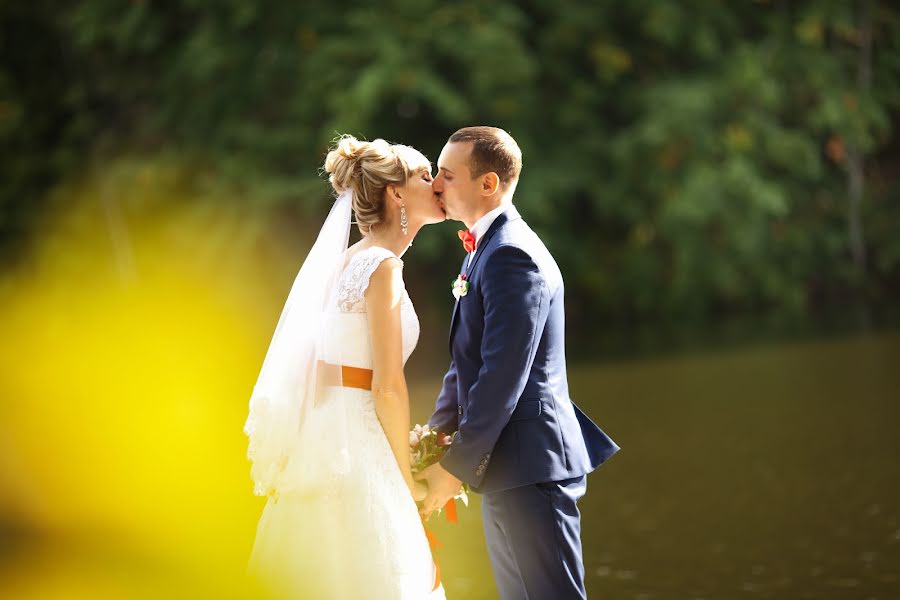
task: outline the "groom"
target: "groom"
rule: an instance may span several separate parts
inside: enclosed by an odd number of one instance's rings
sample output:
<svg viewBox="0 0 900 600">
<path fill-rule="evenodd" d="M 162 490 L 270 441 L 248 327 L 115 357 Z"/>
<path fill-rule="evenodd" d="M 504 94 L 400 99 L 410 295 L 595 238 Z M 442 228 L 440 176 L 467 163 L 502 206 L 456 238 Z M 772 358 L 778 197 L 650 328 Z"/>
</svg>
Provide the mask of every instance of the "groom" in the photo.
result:
<svg viewBox="0 0 900 600">
<path fill-rule="evenodd" d="M 456 494 L 464 481 L 483 496 L 483 521 L 489 554 L 500 595 L 505 600 L 586 598 L 580 534 L 580 514 L 576 503 L 586 492 L 586 476 L 620 448 L 570 400 L 567 382 L 564 342 L 564 288 L 561 273 L 551 254 L 511 204 L 522 166 L 520 147 L 506 131 L 491 127 L 468 127 L 455 132 L 442 150 L 433 187 L 450 219 L 464 222 L 469 231 L 459 233 L 467 252 L 455 287 L 457 299 L 450 327 L 451 362 L 429 423 L 440 431 L 457 431 L 443 460 L 419 474 L 430 486 L 421 511 L 426 518 Z"/>
</svg>

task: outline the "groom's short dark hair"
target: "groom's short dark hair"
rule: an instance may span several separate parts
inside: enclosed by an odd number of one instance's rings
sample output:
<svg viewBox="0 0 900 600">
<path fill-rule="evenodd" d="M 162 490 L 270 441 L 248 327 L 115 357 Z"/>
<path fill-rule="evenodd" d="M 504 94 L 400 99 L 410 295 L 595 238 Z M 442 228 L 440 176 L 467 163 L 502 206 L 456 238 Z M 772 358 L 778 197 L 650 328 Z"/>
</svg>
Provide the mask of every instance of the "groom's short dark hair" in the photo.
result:
<svg viewBox="0 0 900 600">
<path fill-rule="evenodd" d="M 520 174 L 522 166 L 522 155 L 519 146 L 509 133 L 501 129 L 487 126 L 474 126 L 459 129 L 449 138 L 448 143 L 472 142 L 472 147 L 469 165 L 472 178 L 479 177 L 489 172 L 495 172 L 504 186 L 516 181 Z"/>
</svg>

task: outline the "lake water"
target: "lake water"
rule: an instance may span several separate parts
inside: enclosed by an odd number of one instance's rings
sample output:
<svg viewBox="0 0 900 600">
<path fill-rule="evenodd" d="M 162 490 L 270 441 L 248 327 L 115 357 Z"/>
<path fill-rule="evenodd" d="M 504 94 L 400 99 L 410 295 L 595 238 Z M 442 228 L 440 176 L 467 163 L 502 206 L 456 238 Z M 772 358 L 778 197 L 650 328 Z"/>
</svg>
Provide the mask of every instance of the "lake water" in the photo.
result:
<svg viewBox="0 0 900 600">
<path fill-rule="evenodd" d="M 632 362 L 610 362 L 570 367 L 572 398 L 619 443 L 623 450 L 589 477 L 588 493 L 581 503 L 587 587 L 591 598 L 725 600 L 740 598 L 900 598 L 900 333 L 815 341 Z M 438 553 L 449 598 L 496 599 L 480 523 L 480 506 L 477 495 L 469 509 L 462 510 L 457 526 L 434 520 L 430 525 L 444 544 Z M 438 383 L 412 385 L 413 398 L 434 398 Z M 413 417 L 426 418 L 428 407 L 420 399 Z"/>
</svg>

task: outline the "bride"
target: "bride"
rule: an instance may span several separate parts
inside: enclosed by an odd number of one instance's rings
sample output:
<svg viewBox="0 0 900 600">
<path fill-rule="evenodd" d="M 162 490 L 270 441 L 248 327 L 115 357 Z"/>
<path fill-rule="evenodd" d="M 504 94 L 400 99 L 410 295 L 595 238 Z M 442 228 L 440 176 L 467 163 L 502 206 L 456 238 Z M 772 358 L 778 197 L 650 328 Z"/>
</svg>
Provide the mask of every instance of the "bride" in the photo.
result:
<svg viewBox="0 0 900 600">
<path fill-rule="evenodd" d="M 403 368 L 418 341 L 419 323 L 402 278 L 403 256 L 422 225 L 444 221 L 446 215 L 432 189 L 431 163 L 412 147 L 342 136 L 328 154 L 324 166 L 337 199 L 293 285 L 252 394 L 245 431 L 249 437 L 248 455 L 256 494 L 269 497 L 259 522 L 248 569 L 278 598 L 379 598 L 404 599 L 445 598 L 415 502 L 424 498 L 426 490 L 412 478 L 409 451 L 409 403 Z M 363 238 L 348 249 L 351 208 Z"/>
</svg>

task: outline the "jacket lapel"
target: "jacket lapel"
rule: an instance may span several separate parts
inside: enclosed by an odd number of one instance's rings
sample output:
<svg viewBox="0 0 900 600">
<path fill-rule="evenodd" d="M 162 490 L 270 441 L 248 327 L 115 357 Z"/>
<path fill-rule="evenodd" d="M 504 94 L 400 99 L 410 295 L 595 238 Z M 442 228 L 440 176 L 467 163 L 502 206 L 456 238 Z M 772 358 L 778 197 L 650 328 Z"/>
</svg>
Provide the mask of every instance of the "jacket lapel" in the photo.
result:
<svg viewBox="0 0 900 600">
<path fill-rule="evenodd" d="M 452 334 L 459 306 L 461 300 L 457 299 L 454 306 L 451 319 L 450 330 L 450 337 L 452 340 Z M 460 271 L 460 273 L 466 272 L 466 258 L 464 258 Z"/>
<path fill-rule="evenodd" d="M 510 206 L 507 210 L 500 214 L 493 222 L 486 232 L 478 242 L 476 250 L 471 261 L 464 271 L 467 275 L 467 279 L 470 283 L 470 288 L 478 261 L 485 251 L 493 235 L 504 225 L 508 222 L 516 220 L 522 217 L 514 206 Z M 449 339 L 452 353 L 452 342 L 455 326 L 457 314 L 459 310 L 460 300 L 457 300 L 452 314 L 449 335 Z"/>
</svg>

